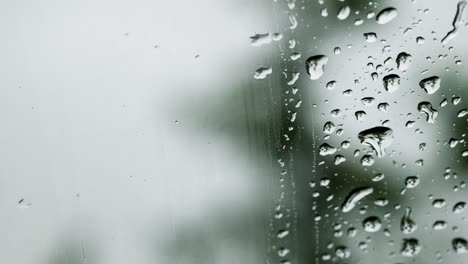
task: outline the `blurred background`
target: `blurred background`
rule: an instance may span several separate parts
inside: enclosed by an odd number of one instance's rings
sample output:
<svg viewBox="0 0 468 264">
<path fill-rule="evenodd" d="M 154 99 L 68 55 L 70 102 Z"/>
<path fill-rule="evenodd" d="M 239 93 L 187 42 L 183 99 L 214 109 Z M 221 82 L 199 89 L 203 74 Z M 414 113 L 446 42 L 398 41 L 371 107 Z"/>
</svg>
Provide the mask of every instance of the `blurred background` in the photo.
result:
<svg viewBox="0 0 468 264">
<path fill-rule="evenodd" d="M 0 47 L 0 233 L 0 251 L 3 261 L 16 264 L 167 263 L 465 263 L 468 241 L 465 181 L 468 173 L 466 63 L 468 35 L 466 3 L 455 1 L 389 0 L 385 1 L 337 0 L 220 0 L 181 1 L 139 0 L 58 1 L 0 0 L 0 30 L 4 35 Z M 381 158 L 370 145 L 361 144 L 358 133 L 377 126 L 391 127 L 393 140 Z M 326 56 L 326 63 L 317 66 L 320 77 L 311 81 L 306 64 L 316 55 Z M 421 88 L 421 80 L 434 76 L 440 77 L 440 88 L 430 95 Z M 421 102 L 429 102 L 438 113 L 434 123 L 427 122 L 427 114 L 417 108 Z M 398 74 L 398 89 L 390 94 L 384 87 L 384 76 Z M 341 206 L 357 195 L 354 208 L 347 212 Z M 334 148 L 332 155 L 320 155 L 325 143 Z M 456 24 L 455 37 L 441 43 Z M 359 188 L 373 189 L 371 194 L 359 195 Z M 398 59 L 402 53 L 411 55 L 404 61 Z M 385 175 L 379 182 L 374 176 Z"/>
</svg>

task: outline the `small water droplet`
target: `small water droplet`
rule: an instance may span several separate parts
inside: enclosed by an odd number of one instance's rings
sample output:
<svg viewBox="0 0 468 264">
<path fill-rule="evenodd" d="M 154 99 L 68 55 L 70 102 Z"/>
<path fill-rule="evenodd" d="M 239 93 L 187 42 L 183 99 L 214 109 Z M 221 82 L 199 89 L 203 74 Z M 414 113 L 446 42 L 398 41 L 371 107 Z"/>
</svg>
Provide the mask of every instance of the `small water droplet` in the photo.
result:
<svg viewBox="0 0 468 264">
<path fill-rule="evenodd" d="M 372 166 L 374 163 L 375 162 L 374 158 L 370 155 L 364 155 L 361 159 L 361 165 L 364 166 Z"/>
</svg>

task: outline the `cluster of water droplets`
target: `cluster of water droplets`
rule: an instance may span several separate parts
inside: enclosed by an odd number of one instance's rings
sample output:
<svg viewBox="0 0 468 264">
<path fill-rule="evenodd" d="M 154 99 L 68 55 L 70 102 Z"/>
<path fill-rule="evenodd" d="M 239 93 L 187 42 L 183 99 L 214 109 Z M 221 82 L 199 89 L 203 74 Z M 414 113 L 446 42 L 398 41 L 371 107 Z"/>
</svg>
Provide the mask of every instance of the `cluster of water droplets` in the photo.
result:
<svg viewBox="0 0 468 264">
<path fill-rule="evenodd" d="M 360 36 L 362 44 L 374 47 L 381 44 L 384 57 L 380 59 L 369 56 L 369 62 L 365 66 L 369 69 L 365 78 L 357 77 L 353 84 L 346 84 L 333 78 L 328 71 L 341 66 L 334 57 L 347 53 L 345 46 L 334 47 L 327 52 L 316 52 L 312 49 L 301 52 L 297 46 L 297 41 L 293 38 L 287 39 L 287 46 L 291 51 L 285 60 L 295 63 L 294 69 L 279 70 L 285 77 L 286 94 L 291 97 L 284 100 L 291 125 L 282 135 L 283 140 L 279 148 L 293 153 L 292 132 L 299 128 L 293 126 L 298 117 L 298 112 L 290 108 L 290 102 L 295 102 L 294 107 L 299 108 L 303 100 L 295 97 L 299 86 L 303 89 L 316 89 L 320 87 L 335 95 L 337 91 L 346 98 L 353 98 L 356 102 L 353 109 L 334 104 L 322 115 L 327 119 L 315 127 L 320 129 L 322 140 L 315 147 L 315 140 L 321 137 L 313 135 L 315 152 L 320 156 L 319 167 L 346 166 L 357 161 L 365 172 L 374 172 L 374 176 L 369 179 L 370 183 L 359 187 L 346 189 L 346 185 L 339 187 L 347 193 L 341 201 L 331 194 L 326 197 L 329 209 L 340 210 L 343 215 L 361 214 L 360 225 L 353 225 L 343 232 L 341 224 L 335 224 L 332 231 L 333 237 L 339 238 L 346 234 L 352 239 L 360 229 L 370 236 L 374 233 L 383 233 L 389 238 L 392 234 L 392 213 L 366 215 L 373 207 L 390 208 L 393 198 L 385 191 L 376 191 L 386 187 L 387 179 L 381 171 L 386 165 L 406 169 L 408 164 L 391 160 L 396 155 L 405 155 L 396 151 L 397 147 L 404 147 L 399 141 L 402 128 L 415 131 L 417 135 L 423 135 L 426 129 L 437 129 L 449 101 L 446 97 L 440 102 L 436 100 L 447 93 L 449 81 L 440 73 L 425 74 L 432 71 L 429 67 L 418 73 L 420 57 L 420 53 L 414 50 L 405 50 L 403 44 L 397 50 L 385 41 L 386 28 L 396 24 L 399 13 L 395 7 L 384 7 L 377 4 L 374 11 L 367 12 L 366 19 L 372 21 L 374 30 L 362 32 Z M 394 210 L 404 210 L 394 214 L 400 219 L 399 228 L 402 237 L 399 241 L 389 240 L 390 245 L 399 244 L 399 254 L 403 257 L 416 257 L 424 247 L 418 236 L 427 229 L 423 224 L 419 229 L 420 208 L 416 206 L 394 204 Z M 276 206 L 275 217 L 282 226 L 275 234 L 280 243 L 274 247 L 282 263 L 289 263 L 294 250 L 285 244 L 294 232 L 294 202 Z M 276 42 L 281 43 L 289 31 L 293 33 L 300 26 L 298 13 L 293 11 L 296 6 L 296 1 L 288 1 L 288 16 L 289 24 L 284 33 L 273 33 L 257 34 L 251 37 L 251 45 L 262 46 Z M 344 1 L 333 16 L 330 8 L 324 6 L 325 1 L 318 0 L 322 7 L 316 12 L 323 18 L 333 17 L 337 23 L 344 23 L 355 17 L 353 24 L 360 27 L 366 21 L 361 15 Z M 321 260 L 326 261 L 352 258 L 352 247 L 341 243 L 330 243 L 327 247 L 330 251 L 321 253 Z M 399 180 L 399 184 L 403 185 L 399 195 L 407 195 L 420 186 L 430 182 L 427 178 L 432 176 L 416 173 Z M 466 2 L 462 0 L 457 6 L 453 27 L 439 43 L 446 44 L 457 35 L 461 25 L 462 15 Z M 333 182 L 333 177 L 323 177 L 318 184 L 311 180 L 313 211 L 318 208 L 317 200 L 322 194 L 317 188 L 329 189 Z M 294 193 L 293 169 L 288 166 L 288 157 L 284 156 L 279 162 L 281 170 L 282 188 L 287 174 Z M 392 102 L 393 97 L 410 97 L 417 100 L 410 113 L 404 112 L 396 101 Z M 463 118 L 468 115 L 468 109 L 460 107 L 461 97 L 454 95 L 450 100 L 458 118 Z M 458 255 L 468 251 L 467 242 L 464 238 L 459 237 L 452 239 L 452 248 Z M 274 73 L 272 67 L 262 65 L 254 71 L 253 78 L 262 80 Z M 438 38 L 422 35 L 412 38 L 416 46 L 422 46 Z M 446 220 L 438 219 L 431 222 L 432 230 L 445 230 L 450 224 Z M 448 207 L 446 199 L 438 198 L 432 200 L 432 209 L 442 209 Z M 344 126 L 342 120 L 347 121 L 351 119 L 359 128 L 359 132 L 346 136 L 352 130 Z M 464 212 L 466 204 L 463 200 L 452 205 L 453 214 L 460 214 Z M 359 241 L 358 248 L 366 253 L 373 241 L 369 236 L 366 241 Z M 461 143 L 466 146 L 465 140 L 450 138 L 446 144 L 452 148 L 457 148 Z M 319 232 L 318 223 L 326 216 L 314 214 L 316 240 Z M 411 27 L 401 28 L 403 36 L 409 36 L 419 23 L 414 23 Z M 428 160 L 420 158 L 410 161 L 417 167 L 424 167 Z M 428 143 L 419 141 L 416 146 L 422 154 L 428 147 Z M 359 90 L 360 82 L 364 79 L 372 83 Z M 376 114 L 389 116 L 377 123 L 374 118 Z M 462 158 L 468 157 L 468 150 L 464 149 L 457 154 Z M 460 58 L 454 57 L 455 65 L 461 65 Z M 316 173 L 315 155 L 312 173 Z M 426 61 L 435 64 L 431 57 L 426 57 Z M 342 206 L 331 203 L 335 200 L 340 201 Z M 336 138 L 343 135 L 347 137 L 337 141 Z M 404 120 L 396 120 L 398 113 Z M 279 201 L 284 201 L 284 191 Z M 354 44 L 349 44 L 346 48 L 352 48 Z M 346 65 L 352 69 L 356 65 Z M 447 58 L 440 54 L 439 59 Z M 403 126 L 397 127 L 401 121 Z M 464 185 L 460 183 L 457 189 Z M 356 94 L 363 95 L 356 98 Z M 330 214 L 337 216 L 336 212 Z"/>
</svg>

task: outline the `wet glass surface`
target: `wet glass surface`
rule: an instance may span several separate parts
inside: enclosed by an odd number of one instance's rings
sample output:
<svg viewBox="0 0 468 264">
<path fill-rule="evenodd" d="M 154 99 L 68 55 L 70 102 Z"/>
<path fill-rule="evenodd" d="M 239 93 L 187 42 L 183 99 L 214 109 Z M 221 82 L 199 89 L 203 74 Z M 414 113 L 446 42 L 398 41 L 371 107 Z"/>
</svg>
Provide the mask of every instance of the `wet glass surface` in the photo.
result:
<svg viewBox="0 0 468 264">
<path fill-rule="evenodd" d="M 466 140 L 468 114 L 467 95 L 468 18 L 465 1 L 408 0 L 398 1 L 323 0 L 127 1 L 18 1 L 0 2 L 0 27 L 4 41 L 0 43 L 0 122 L 0 210 L 2 214 L 0 252 L 5 262 L 23 264 L 144 263 L 464 263 L 468 251 L 467 198 L 468 148 Z"/>
</svg>

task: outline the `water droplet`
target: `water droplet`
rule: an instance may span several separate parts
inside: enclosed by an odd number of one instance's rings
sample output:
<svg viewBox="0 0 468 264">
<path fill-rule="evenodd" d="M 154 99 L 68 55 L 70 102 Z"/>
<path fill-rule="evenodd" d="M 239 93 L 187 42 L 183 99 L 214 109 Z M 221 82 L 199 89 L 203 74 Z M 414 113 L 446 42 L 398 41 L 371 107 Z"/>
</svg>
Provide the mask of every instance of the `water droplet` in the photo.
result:
<svg viewBox="0 0 468 264">
<path fill-rule="evenodd" d="M 336 88 L 336 86 L 337 82 L 333 80 L 334 81 L 331 81 L 326 84 L 326 88 L 329 90 L 332 90 Z"/>
<path fill-rule="evenodd" d="M 327 17 L 328 16 L 328 12 L 327 8 L 322 8 L 320 11 L 322 17 Z"/>
<path fill-rule="evenodd" d="M 355 114 L 356 119 L 359 121 L 363 121 L 366 116 L 367 115 L 365 111 L 356 111 Z"/>
<path fill-rule="evenodd" d="M 441 208 L 446 206 L 446 201 L 443 199 L 435 199 L 432 204 L 434 208 Z"/>
<path fill-rule="evenodd" d="M 454 238 L 452 241 L 452 246 L 456 253 L 458 254 L 462 254 L 468 252 L 468 243 L 465 239 L 461 238 Z"/>
<path fill-rule="evenodd" d="M 394 74 L 392 74 L 385 76 L 383 79 L 383 83 L 384 87 L 387 92 L 392 93 L 394 92 L 399 88 L 400 84 L 400 78 L 398 75 Z"/>
<path fill-rule="evenodd" d="M 358 136 L 360 143 L 371 147 L 374 150 L 378 157 L 382 157 L 385 156 L 385 148 L 389 147 L 393 141 L 393 130 L 387 127 L 377 126 L 379 127 L 375 127 L 359 132 Z"/>
<path fill-rule="evenodd" d="M 411 219 L 411 216 L 412 210 L 409 206 L 408 208 L 406 208 L 404 216 L 403 216 L 400 224 L 400 228 L 402 232 L 402 233 L 407 234 L 413 233 L 417 228 L 417 225 L 414 220 Z"/>
<path fill-rule="evenodd" d="M 271 43 L 272 39 L 270 33 L 266 33 L 264 34 L 257 34 L 253 36 L 250 37 L 250 39 L 251 45 L 255 46 L 259 46 Z"/>
<path fill-rule="evenodd" d="M 335 109 L 330 112 L 331 116 L 335 117 L 339 117 L 341 114 L 341 110 L 339 109 Z"/>
<path fill-rule="evenodd" d="M 323 127 L 323 132 L 326 134 L 332 134 L 335 130 L 336 126 L 331 122 L 329 121 L 325 123 Z"/>
<path fill-rule="evenodd" d="M 323 143 L 323 144 L 319 146 L 319 154 L 323 156 L 335 154 L 334 153 L 338 150 L 334 147 L 333 147 L 326 143 Z"/>
<path fill-rule="evenodd" d="M 371 43 L 373 43 L 377 41 L 377 34 L 373 32 L 368 32 L 370 33 L 364 33 L 363 35 L 366 41 L 366 42 Z"/>
<path fill-rule="evenodd" d="M 284 36 L 280 33 L 276 33 L 272 34 L 272 40 L 277 41 L 281 40 L 283 37 Z"/>
<path fill-rule="evenodd" d="M 301 56 L 301 53 L 293 52 L 295 53 L 292 53 L 290 57 L 292 61 L 298 60 Z"/>
<path fill-rule="evenodd" d="M 459 29 L 459 28 L 463 23 L 462 19 L 462 15 L 467 3 L 466 1 L 459 1 L 457 5 L 457 8 L 455 16 L 453 21 L 452 24 L 453 27 L 451 31 L 448 32 L 445 37 L 441 40 L 442 44 L 446 44 L 452 39 L 455 37 Z"/>
<path fill-rule="evenodd" d="M 424 151 L 426 147 L 426 143 L 420 143 L 419 145 L 419 149 L 420 151 Z"/>
<path fill-rule="evenodd" d="M 323 186 L 327 186 L 329 185 L 331 181 L 330 179 L 325 177 L 324 179 L 323 177 L 320 181 L 320 185 Z"/>
<path fill-rule="evenodd" d="M 377 16 L 376 15 L 376 20 L 378 24 L 385 24 L 389 22 L 395 18 L 398 14 L 397 10 L 396 9 L 392 7 L 388 7 L 379 12 Z"/>
<path fill-rule="evenodd" d="M 342 204 L 341 208 L 344 213 L 346 213 L 350 211 L 355 207 L 357 203 L 365 197 L 373 193 L 373 188 L 371 187 L 361 187 L 353 190 L 350 193 L 345 199 L 344 203 Z"/>
<path fill-rule="evenodd" d="M 316 80 L 320 78 L 323 74 L 325 70 L 325 67 L 328 62 L 328 57 L 324 55 L 317 55 L 315 56 L 309 57 L 306 62 L 306 70 L 311 80 Z"/>
<path fill-rule="evenodd" d="M 372 181 L 376 182 L 381 180 L 384 179 L 384 175 L 383 173 L 380 173 L 376 174 L 376 175 L 372 177 Z"/>
<path fill-rule="evenodd" d="M 354 25 L 358 26 L 363 24 L 364 20 L 360 19 L 356 19 L 354 22 Z"/>
<path fill-rule="evenodd" d="M 453 212 L 457 214 L 463 212 L 463 211 L 466 207 L 466 202 L 461 201 L 461 202 L 456 203 L 453 208 Z"/>
<path fill-rule="evenodd" d="M 253 77 L 256 79 L 264 79 L 273 72 L 271 67 L 262 67 L 258 69 L 255 72 Z"/>
<path fill-rule="evenodd" d="M 348 18 L 349 14 L 350 16 L 351 10 L 349 6 L 343 6 L 338 10 L 337 17 L 339 20 L 343 20 L 347 18 Z"/>
<path fill-rule="evenodd" d="M 346 158 L 344 156 L 340 155 L 336 155 L 334 161 L 335 165 L 338 165 L 346 161 Z"/>
<path fill-rule="evenodd" d="M 369 216 L 371 217 L 367 217 L 363 222 L 363 227 L 366 232 L 374 233 L 380 230 L 382 226 L 382 223 L 379 217 L 373 216 Z"/>
<path fill-rule="evenodd" d="M 397 59 L 396 60 L 397 66 L 400 71 L 404 71 L 408 69 L 412 61 L 412 57 L 410 54 L 403 52 L 402 52 L 397 55 Z"/>
<path fill-rule="evenodd" d="M 385 198 L 378 198 L 380 199 L 376 199 L 374 202 L 374 204 L 378 206 L 382 206 L 382 207 L 387 205 L 389 201 Z"/>
<path fill-rule="evenodd" d="M 361 165 L 364 166 L 372 166 L 374 163 L 375 162 L 374 158 L 370 155 L 364 155 L 361 159 Z"/>
<path fill-rule="evenodd" d="M 428 94 L 434 94 L 440 87 L 441 79 L 437 76 L 434 76 L 421 80 L 419 84 L 422 89 Z"/>
<path fill-rule="evenodd" d="M 293 72 L 291 76 L 291 78 L 287 83 L 287 85 L 292 86 L 290 85 L 294 85 L 295 82 L 299 79 L 300 73 L 298 72 Z"/>
<path fill-rule="evenodd" d="M 435 120 L 438 114 L 438 111 L 433 108 L 431 103 L 429 102 L 423 101 L 425 102 L 420 102 L 417 107 L 418 111 L 421 113 L 426 114 L 426 121 L 429 123 L 435 123 Z"/>
<path fill-rule="evenodd" d="M 414 126 L 415 122 L 416 121 L 407 121 L 405 125 L 405 127 L 410 128 Z"/>
<path fill-rule="evenodd" d="M 341 246 L 340 246 L 336 248 L 335 253 L 338 258 L 342 259 L 349 258 L 351 256 L 351 252 L 350 251 L 347 247 Z"/>
<path fill-rule="evenodd" d="M 341 52 L 341 48 L 337 47 L 335 47 L 334 50 L 334 54 L 339 55 Z"/>
<path fill-rule="evenodd" d="M 387 112 L 389 108 L 389 104 L 387 103 L 379 103 L 381 104 L 377 104 L 379 105 L 377 106 L 379 110 L 383 112 Z"/>
<path fill-rule="evenodd" d="M 401 251 L 402 256 L 408 257 L 412 257 L 415 256 L 421 252 L 422 247 L 418 239 L 414 238 L 410 238 L 406 239 L 403 239 L 403 241 Z"/>
<path fill-rule="evenodd" d="M 414 188 L 419 185 L 420 181 L 419 177 L 417 176 L 408 176 L 405 180 L 405 187 L 409 189 Z"/>
<path fill-rule="evenodd" d="M 290 25 L 291 23 L 290 28 L 291 29 L 295 29 L 298 25 L 298 23 L 296 17 L 293 15 L 289 15 Z"/>
<path fill-rule="evenodd" d="M 459 141 L 459 140 L 452 138 L 450 139 L 449 140 L 449 144 L 450 148 L 455 148 Z"/>
<path fill-rule="evenodd" d="M 374 97 L 365 97 L 361 99 L 361 103 L 366 106 L 370 106 L 374 103 L 375 99 Z"/>
<path fill-rule="evenodd" d="M 448 100 L 445 98 L 444 98 L 439 105 L 441 106 L 439 107 L 444 107 L 448 104 Z"/>
<path fill-rule="evenodd" d="M 447 226 L 447 225 L 446 221 L 441 220 L 437 220 L 439 221 L 434 222 L 433 227 L 434 230 L 442 230 L 446 228 Z"/>
<path fill-rule="evenodd" d="M 416 42 L 419 46 L 420 45 L 424 44 L 425 40 L 423 37 L 420 36 L 416 38 Z"/>
<path fill-rule="evenodd" d="M 344 141 L 341 143 L 341 147 L 344 149 L 346 149 L 350 147 L 351 143 L 348 141 Z"/>
<path fill-rule="evenodd" d="M 461 118 L 462 117 L 463 117 L 468 114 L 468 110 L 467 109 L 463 109 L 461 110 L 457 113 L 457 117 Z"/>
<path fill-rule="evenodd" d="M 289 235 L 289 231 L 287 230 L 279 230 L 277 234 L 277 237 L 281 239 L 282 238 L 287 237 L 285 236 Z"/>
</svg>

